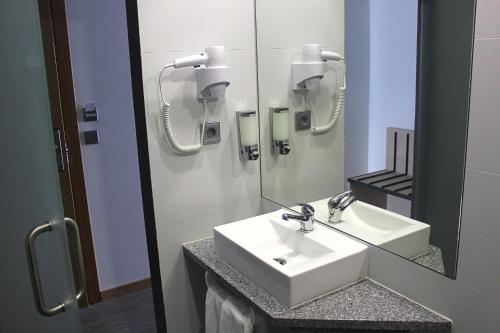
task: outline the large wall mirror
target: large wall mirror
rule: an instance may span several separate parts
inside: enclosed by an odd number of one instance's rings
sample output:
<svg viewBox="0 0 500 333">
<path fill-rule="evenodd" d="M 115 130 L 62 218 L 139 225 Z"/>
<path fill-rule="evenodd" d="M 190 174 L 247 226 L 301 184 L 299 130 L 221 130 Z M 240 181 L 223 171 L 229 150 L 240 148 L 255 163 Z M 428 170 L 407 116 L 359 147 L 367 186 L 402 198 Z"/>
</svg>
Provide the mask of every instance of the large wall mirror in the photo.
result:
<svg viewBox="0 0 500 333">
<path fill-rule="evenodd" d="M 422 4 L 417 0 L 256 0 L 256 11 L 262 192 L 263 197 L 291 209 L 298 209 L 297 203 L 306 203 L 314 208 L 316 220 L 448 276 L 455 277 L 465 155 L 468 112 L 468 84 L 467 67 L 462 78 L 458 73 L 456 91 L 465 86 L 455 115 L 447 122 L 445 108 L 442 115 L 435 111 L 437 102 L 429 107 L 431 81 L 423 88 L 425 78 L 419 70 L 429 53 L 432 42 L 421 28 L 426 18 L 419 15 Z M 464 61 L 471 61 L 467 54 Z"/>
</svg>

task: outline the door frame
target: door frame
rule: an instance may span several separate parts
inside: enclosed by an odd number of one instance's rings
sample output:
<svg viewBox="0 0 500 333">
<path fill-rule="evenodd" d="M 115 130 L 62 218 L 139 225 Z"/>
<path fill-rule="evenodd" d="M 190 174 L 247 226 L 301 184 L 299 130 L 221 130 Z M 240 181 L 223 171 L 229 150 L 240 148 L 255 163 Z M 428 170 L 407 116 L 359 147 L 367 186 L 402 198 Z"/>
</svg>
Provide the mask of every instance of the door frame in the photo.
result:
<svg viewBox="0 0 500 333">
<path fill-rule="evenodd" d="M 65 3 L 64 0 L 39 0 L 40 13 L 44 43 L 44 51 L 53 63 L 46 65 L 49 79 L 49 89 L 55 89 L 55 107 L 59 109 L 62 116 L 64 136 L 68 147 L 67 161 L 71 172 L 70 182 L 72 188 L 74 215 L 79 227 L 86 272 L 87 291 L 88 303 L 92 304 L 100 302 L 103 296 L 99 287 L 86 190 L 82 159 L 80 147 L 80 139 L 73 81 Z M 156 326 L 158 332 L 167 332 L 158 250 L 149 164 L 144 162 L 149 159 L 146 134 L 146 128 L 142 89 L 142 72 L 140 60 L 140 50 L 137 7 L 136 1 L 126 1 L 131 73 L 134 102 L 134 109 L 142 196 L 150 271 L 154 305 Z"/>
<path fill-rule="evenodd" d="M 87 290 L 87 304 L 94 304 L 100 302 L 102 298 L 99 283 L 92 234 L 80 145 L 77 111 L 75 100 L 67 24 L 66 17 L 66 12 L 64 0 L 38 0 L 44 53 L 52 118 L 54 126 L 59 129 L 67 148 L 65 157 L 66 171 L 60 174 L 60 183 L 65 216 L 75 219 L 79 227 L 85 270 Z"/>
<path fill-rule="evenodd" d="M 163 297 L 163 293 L 159 258 L 158 243 L 154 210 L 153 197 L 149 159 L 149 151 L 147 139 L 147 131 L 142 74 L 141 52 L 139 30 L 139 26 L 137 0 L 126 0 L 126 7 L 128 38 L 134 110 L 138 155 L 140 177 L 143 208 L 146 232 L 152 287 L 157 332 L 167 332 L 167 324 Z"/>
</svg>

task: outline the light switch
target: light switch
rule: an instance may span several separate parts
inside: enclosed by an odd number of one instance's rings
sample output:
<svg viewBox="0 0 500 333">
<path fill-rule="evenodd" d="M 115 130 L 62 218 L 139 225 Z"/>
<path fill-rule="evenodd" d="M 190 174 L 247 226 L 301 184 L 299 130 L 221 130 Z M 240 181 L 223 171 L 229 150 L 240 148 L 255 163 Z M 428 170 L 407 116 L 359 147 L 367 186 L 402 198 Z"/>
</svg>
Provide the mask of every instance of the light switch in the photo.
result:
<svg viewBox="0 0 500 333">
<path fill-rule="evenodd" d="M 95 103 L 86 103 L 82 110 L 83 114 L 83 120 L 84 122 L 97 121 L 98 119 L 97 109 Z"/>
<path fill-rule="evenodd" d="M 92 130 L 88 131 L 84 131 L 83 133 L 84 137 L 84 143 L 87 145 L 95 144 L 99 143 L 98 132 L 97 130 Z"/>
</svg>

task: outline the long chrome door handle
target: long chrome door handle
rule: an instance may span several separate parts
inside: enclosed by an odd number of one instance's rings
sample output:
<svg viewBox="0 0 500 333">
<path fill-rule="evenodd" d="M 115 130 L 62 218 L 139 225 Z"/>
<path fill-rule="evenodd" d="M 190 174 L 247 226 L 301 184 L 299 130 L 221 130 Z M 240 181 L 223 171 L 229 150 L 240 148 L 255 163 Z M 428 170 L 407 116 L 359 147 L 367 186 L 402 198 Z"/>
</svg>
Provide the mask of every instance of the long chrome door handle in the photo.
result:
<svg viewBox="0 0 500 333">
<path fill-rule="evenodd" d="M 36 307 L 39 313 L 45 316 L 53 316 L 64 311 L 65 311 L 66 304 L 62 302 L 53 307 L 48 307 L 45 302 L 40 277 L 35 247 L 35 241 L 38 236 L 43 233 L 53 231 L 53 222 L 47 222 L 35 227 L 29 232 L 25 240 L 25 246 L 35 300 Z M 79 276 L 80 288 L 76 294 L 76 301 L 79 301 L 85 294 L 86 288 L 82 249 L 80 239 L 78 226 L 75 221 L 70 218 L 64 218 L 65 223 L 72 232 L 75 243 L 76 242 L 78 261 Z"/>
<path fill-rule="evenodd" d="M 76 242 L 78 261 L 79 276 L 80 288 L 76 295 L 76 300 L 79 301 L 85 294 L 86 290 L 85 273 L 82 249 L 80 238 L 79 229 L 77 223 L 72 219 L 66 217 L 64 220 L 67 226 L 69 226 L 73 233 L 73 237 L 75 242 Z"/>
<path fill-rule="evenodd" d="M 53 230 L 53 225 L 50 221 L 35 227 L 29 232 L 25 240 L 25 245 L 27 256 L 28 264 L 30 272 L 36 307 L 40 314 L 47 316 L 53 316 L 64 311 L 65 311 L 65 304 L 62 302 L 53 307 L 47 307 L 45 303 L 44 297 L 41 284 L 40 277 L 34 243 L 36 238 L 41 234 Z"/>
</svg>

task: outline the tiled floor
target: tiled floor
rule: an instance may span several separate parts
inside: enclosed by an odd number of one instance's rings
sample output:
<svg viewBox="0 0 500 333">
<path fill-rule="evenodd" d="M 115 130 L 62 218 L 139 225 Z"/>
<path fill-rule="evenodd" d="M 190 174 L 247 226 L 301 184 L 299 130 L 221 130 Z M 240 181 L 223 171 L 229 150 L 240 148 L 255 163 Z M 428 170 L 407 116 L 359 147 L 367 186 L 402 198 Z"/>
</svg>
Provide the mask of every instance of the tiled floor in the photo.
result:
<svg viewBox="0 0 500 333">
<path fill-rule="evenodd" d="M 156 333 L 153 300 L 151 289 L 143 291 L 94 305 L 81 310 L 82 330 L 83 333 L 133 333 Z"/>
</svg>

